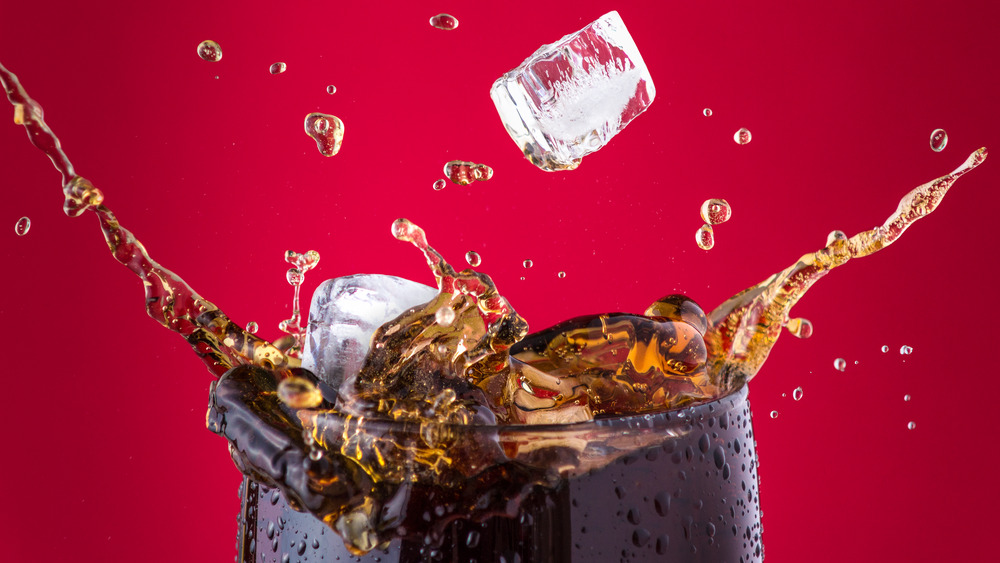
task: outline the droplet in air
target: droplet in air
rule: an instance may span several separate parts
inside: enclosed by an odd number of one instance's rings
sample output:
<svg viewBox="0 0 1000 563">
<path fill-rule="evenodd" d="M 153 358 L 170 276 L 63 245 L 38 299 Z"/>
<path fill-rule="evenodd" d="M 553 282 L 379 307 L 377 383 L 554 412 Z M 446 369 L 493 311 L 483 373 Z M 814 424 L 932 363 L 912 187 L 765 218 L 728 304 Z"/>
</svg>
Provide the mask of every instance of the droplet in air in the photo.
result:
<svg viewBox="0 0 1000 563">
<path fill-rule="evenodd" d="M 779 412 L 776 410 L 772 410 L 770 413 L 770 417 L 773 419 L 775 419 L 779 416 Z"/>
<path fill-rule="evenodd" d="M 948 137 L 946 131 L 940 128 L 935 130 L 931 133 L 930 140 L 930 148 L 935 152 L 940 152 L 944 150 L 948 141 Z"/>
<path fill-rule="evenodd" d="M 837 370 L 842 372 L 845 371 L 846 365 L 847 365 L 846 361 L 842 358 L 837 358 L 834 362 L 834 366 Z"/>
<path fill-rule="evenodd" d="M 900 354 L 903 355 L 908 355 L 912 353 L 913 349 L 912 347 L 907 345 L 903 345 L 900 349 Z"/>
<path fill-rule="evenodd" d="M 319 113 L 311 113 L 306 116 L 304 123 L 304 132 L 316 141 L 319 152 L 324 156 L 331 157 L 339 153 L 344 134 L 344 123 L 336 116 Z"/>
<path fill-rule="evenodd" d="M 748 144 L 751 140 L 752 136 L 750 131 L 746 128 L 740 128 L 734 135 L 734 141 L 738 144 L 743 145 Z"/>
<path fill-rule="evenodd" d="M 433 189 L 437 191 L 443 190 L 446 186 L 446 180 L 442 179 L 437 179 L 433 184 Z"/>
<path fill-rule="evenodd" d="M 269 68 L 269 72 L 273 75 L 280 74 L 285 72 L 287 67 L 285 62 L 276 62 L 271 64 Z"/>
<path fill-rule="evenodd" d="M 701 204 L 700 213 L 701 217 L 708 225 L 715 225 L 723 223 L 727 221 L 731 218 L 731 207 L 725 199 L 708 199 Z"/>
<path fill-rule="evenodd" d="M 522 262 L 524 268 L 531 268 L 533 265 L 533 261 L 529 259 L 527 259 Z"/>
<path fill-rule="evenodd" d="M 803 390 L 801 386 L 798 386 L 793 392 L 793 398 L 796 402 L 797 401 L 801 400 L 803 396 Z"/>
<path fill-rule="evenodd" d="M 703 113 L 704 117 L 708 117 L 712 116 L 713 113 L 711 109 L 709 108 L 704 108 Z"/>
<path fill-rule="evenodd" d="M 711 226 L 705 223 L 696 233 L 696 242 L 699 247 L 704 250 L 711 250 L 714 246 L 714 232 Z"/>
<path fill-rule="evenodd" d="M 907 425 L 907 428 L 911 430 L 915 429 L 916 425 L 914 421 L 910 421 Z"/>
<path fill-rule="evenodd" d="M 300 269 L 296 268 L 290 268 L 286 273 L 286 279 L 290 285 L 295 286 L 301 285 L 304 280 L 304 274 Z"/>
<path fill-rule="evenodd" d="M 451 15 L 446 13 L 441 13 L 430 18 L 429 22 L 432 27 L 443 30 L 453 30 L 457 28 L 459 24 L 458 19 Z"/>
<path fill-rule="evenodd" d="M 904 401 L 907 402 L 911 401 L 911 395 L 907 394 L 905 394 L 903 398 Z"/>
<path fill-rule="evenodd" d="M 447 162 L 444 166 L 443 171 L 444 175 L 455 184 L 466 186 L 474 181 L 486 181 L 492 178 L 493 174 L 492 168 L 484 164 L 478 164 L 473 162 L 461 161 L 456 160 Z"/>
<path fill-rule="evenodd" d="M 439 325 L 446 326 L 450 326 L 456 317 L 454 310 L 447 306 L 445 306 L 438 309 L 435 314 L 435 320 Z"/>
<path fill-rule="evenodd" d="M 251 321 L 247 323 L 246 327 L 246 331 L 252 334 L 256 334 L 257 333 L 259 329 L 259 325 L 255 322 Z"/>
<path fill-rule="evenodd" d="M 473 251 L 466 252 L 465 258 L 468 264 L 473 267 L 478 267 L 481 263 L 481 256 L 477 252 Z"/>
<path fill-rule="evenodd" d="M 566 277 L 566 273 L 565 271 L 561 271 L 557 273 L 558 278 L 564 278 Z"/>
<path fill-rule="evenodd" d="M 337 89 L 335 85 L 328 85 L 326 89 L 326 92 L 331 95 L 336 93 Z"/>
<path fill-rule="evenodd" d="M 30 218 L 24 216 L 19 219 L 16 223 L 14 228 L 15 232 L 18 236 L 23 236 L 27 234 L 30 229 L 31 225 Z"/>
<path fill-rule="evenodd" d="M 835 242 L 841 240 L 847 240 L 847 235 L 842 231 L 838 230 L 834 230 L 829 233 L 826 240 L 826 246 L 829 246 Z"/>
<path fill-rule="evenodd" d="M 811 337 L 813 333 L 813 325 L 808 319 L 800 318 L 796 318 L 789 321 L 786 326 L 787 330 L 794 336 L 804 339 Z"/>
<path fill-rule="evenodd" d="M 222 56 L 222 51 L 221 47 L 217 42 L 210 40 L 205 40 L 200 43 L 197 48 L 197 53 L 201 59 L 211 62 L 217 62 L 221 60 Z"/>
</svg>

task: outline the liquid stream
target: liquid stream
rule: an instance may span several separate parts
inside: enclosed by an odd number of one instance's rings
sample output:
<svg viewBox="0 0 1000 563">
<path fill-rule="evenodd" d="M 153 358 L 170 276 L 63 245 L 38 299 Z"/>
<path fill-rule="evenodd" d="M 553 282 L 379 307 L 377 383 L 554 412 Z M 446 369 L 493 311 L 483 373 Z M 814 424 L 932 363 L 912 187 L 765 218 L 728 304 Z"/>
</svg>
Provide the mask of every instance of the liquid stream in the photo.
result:
<svg viewBox="0 0 1000 563">
<path fill-rule="evenodd" d="M 438 285 L 439 295 L 378 328 L 363 367 L 335 389 L 300 367 L 301 317 L 297 303 L 301 276 L 318 262 L 318 254 L 288 252 L 288 279 L 296 291 L 292 318 L 282 323 L 291 341 L 275 346 L 240 327 L 171 271 L 159 265 L 104 204 L 101 191 L 77 174 L 44 119 L 41 107 L 28 97 L 15 76 L 0 65 L 0 80 L 32 143 L 48 155 L 63 178 L 64 210 L 70 217 L 95 212 L 113 257 L 139 276 L 145 288 L 147 313 L 160 324 L 184 337 L 213 374 L 221 378 L 212 384 L 208 429 L 227 438 L 235 464 L 248 476 L 283 491 L 290 503 L 317 516 L 340 534 L 351 551 L 365 553 L 402 534 L 393 509 L 413 483 L 432 483 L 455 497 L 454 517 L 480 518 L 487 514 L 511 514 L 518 501 L 533 487 L 598 468 L 635 449 L 663 441 L 667 436 L 639 431 L 612 438 L 595 430 L 595 418 L 632 414 L 684 417 L 682 409 L 726 396 L 742 388 L 759 371 L 786 324 L 799 337 L 812 330 L 807 320 L 789 320 L 789 311 L 816 281 L 851 259 L 870 255 L 895 242 L 912 223 L 933 211 L 957 179 L 984 161 L 987 150 L 979 149 L 951 173 L 917 187 L 902 198 L 895 212 L 879 227 L 848 237 L 831 233 L 828 244 L 707 313 L 684 295 L 668 295 L 652 303 L 643 314 L 614 313 L 579 317 L 533 334 L 487 275 L 469 268 L 458 272 L 428 244 L 424 231 L 404 218 L 393 222 L 392 235 L 422 251 Z M 550 433 L 544 425 L 504 440 L 469 439 L 462 426 L 503 424 L 566 425 Z M 476 167 L 460 162 L 454 170 Z"/>
</svg>

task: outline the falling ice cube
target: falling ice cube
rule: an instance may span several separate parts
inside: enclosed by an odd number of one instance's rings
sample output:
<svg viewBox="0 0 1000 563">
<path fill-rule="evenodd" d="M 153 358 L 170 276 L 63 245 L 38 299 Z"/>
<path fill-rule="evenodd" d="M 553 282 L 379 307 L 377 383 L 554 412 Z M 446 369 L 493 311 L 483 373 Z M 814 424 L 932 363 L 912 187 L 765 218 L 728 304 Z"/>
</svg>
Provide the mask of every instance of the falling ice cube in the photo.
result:
<svg viewBox="0 0 1000 563">
<path fill-rule="evenodd" d="M 655 89 L 638 49 L 617 12 L 612 11 L 581 30 L 540 48 L 519 66 L 503 75 L 492 86 L 491 95 L 507 131 L 531 162 L 545 171 L 576 169 L 583 157 L 600 149 L 654 101 Z"/>
</svg>

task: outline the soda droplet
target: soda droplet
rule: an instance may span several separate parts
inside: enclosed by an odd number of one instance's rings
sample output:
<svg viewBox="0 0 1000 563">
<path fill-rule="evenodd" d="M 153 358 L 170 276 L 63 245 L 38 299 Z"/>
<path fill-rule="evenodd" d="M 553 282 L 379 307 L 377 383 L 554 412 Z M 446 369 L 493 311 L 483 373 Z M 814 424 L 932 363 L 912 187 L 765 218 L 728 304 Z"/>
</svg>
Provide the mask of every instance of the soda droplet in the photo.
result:
<svg viewBox="0 0 1000 563">
<path fill-rule="evenodd" d="M 276 62 L 270 65 L 269 70 L 270 74 L 274 75 L 284 73 L 286 70 L 286 63 L 282 62 Z"/>
<path fill-rule="evenodd" d="M 286 273 L 286 279 L 290 285 L 295 286 L 301 285 L 304 279 L 304 275 L 302 271 L 297 268 L 290 268 Z"/>
<path fill-rule="evenodd" d="M 256 334 L 258 332 L 259 328 L 258 324 L 254 321 L 250 321 L 246 326 L 246 331 L 252 334 Z"/>
<path fill-rule="evenodd" d="M 792 335 L 803 339 L 811 337 L 813 333 L 813 325 L 808 319 L 800 318 L 791 319 L 787 324 L 786 327 Z"/>
<path fill-rule="evenodd" d="M 696 233 L 696 242 L 699 247 L 704 250 L 711 250 L 714 246 L 714 233 L 712 227 L 705 223 Z"/>
<path fill-rule="evenodd" d="M 845 360 L 842 358 L 837 358 L 834 362 L 834 367 L 838 370 L 844 372 L 847 364 Z"/>
<path fill-rule="evenodd" d="M 947 144 L 948 140 L 947 134 L 945 130 L 939 128 L 934 130 L 931 134 L 930 139 L 930 148 L 935 152 L 940 152 L 944 150 Z"/>
<path fill-rule="evenodd" d="M 731 208 L 727 201 L 723 199 L 710 199 L 703 202 L 700 211 L 701 218 L 709 225 L 715 225 L 723 223 L 729 220 L 731 216 Z"/>
<path fill-rule="evenodd" d="M 211 62 L 217 62 L 221 60 L 222 56 L 222 51 L 220 46 L 217 42 L 210 40 L 205 40 L 198 45 L 197 52 L 201 59 Z"/>
<path fill-rule="evenodd" d="M 880 348 L 883 353 L 887 353 L 889 350 L 890 349 L 888 345 L 884 345 Z"/>
<path fill-rule="evenodd" d="M 826 246 L 829 246 L 835 242 L 839 240 L 847 240 L 847 235 L 842 231 L 838 230 L 834 230 L 829 233 L 826 240 Z"/>
<path fill-rule="evenodd" d="M 565 271 L 561 271 L 556 275 L 560 278 L 564 278 L 566 277 L 566 273 Z"/>
<path fill-rule="evenodd" d="M 439 179 L 434 182 L 433 187 L 434 190 L 439 191 L 445 188 L 446 184 L 446 180 L 442 179 Z"/>
<path fill-rule="evenodd" d="M 316 141 L 319 152 L 324 156 L 331 157 L 339 153 L 344 134 L 344 123 L 336 116 L 319 113 L 310 113 L 305 117 L 304 126 L 305 133 Z"/>
<path fill-rule="evenodd" d="M 911 399 L 911 395 L 907 394 L 905 394 L 903 398 L 903 399 L 905 402 L 909 402 Z"/>
<path fill-rule="evenodd" d="M 779 412 L 776 410 L 772 410 L 770 413 L 770 417 L 773 419 L 775 419 L 779 416 Z"/>
<path fill-rule="evenodd" d="M 751 140 L 752 136 L 750 131 L 746 128 L 740 128 L 734 135 L 734 141 L 738 144 L 743 145 L 748 144 Z"/>
<path fill-rule="evenodd" d="M 31 225 L 30 218 L 24 216 L 19 219 L 16 223 L 14 228 L 15 232 L 18 236 L 23 236 L 27 234 L 30 229 Z"/>
<path fill-rule="evenodd" d="M 331 95 L 336 93 L 337 89 L 335 85 L 328 85 L 326 89 L 326 92 Z"/>
<path fill-rule="evenodd" d="M 447 306 L 445 306 L 437 310 L 435 314 L 435 319 L 438 325 L 447 326 L 451 325 L 455 318 L 455 314 L 454 310 Z"/>
<path fill-rule="evenodd" d="M 454 183 L 464 186 L 470 184 L 474 181 L 486 181 L 492 178 L 493 174 L 492 168 L 484 164 L 478 164 L 473 162 L 461 161 L 456 160 L 447 162 L 444 166 L 443 171 L 444 175 Z"/>
<path fill-rule="evenodd" d="M 915 423 L 914 421 L 910 421 L 907 425 L 907 428 L 911 430 L 915 429 L 916 424 Z"/>
<path fill-rule="evenodd" d="M 900 354 L 903 355 L 908 355 L 912 353 L 913 349 L 912 347 L 907 345 L 903 345 L 900 349 Z"/>
<path fill-rule="evenodd" d="M 803 390 L 801 386 L 798 386 L 793 392 L 793 398 L 796 402 L 797 401 L 801 400 L 803 396 Z"/>
<path fill-rule="evenodd" d="M 481 263 L 481 256 L 477 252 L 473 251 L 466 252 L 465 258 L 468 264 L 473 267 L 478 267 Z"/>
<path fill-rule="evenodd" d="M 430 18 L 429 22 L 432 27 L 443 30 L 453 30 L 457 28 L 459 24 L 458 19 L 446 13 L 441 13 Z"/>
<path fill-rule="evenodd" d="M 527 259 L 522 262 L 524 268 L 531 268 L 533 265 L 533 261 L 529 259 Z"/>
<path fill-rule="evenodd" d="M 704 108 L 703 113 L 704 117 L 708 117 L 712 116 L 713 111 L 709 108 Z"/>
</svg>

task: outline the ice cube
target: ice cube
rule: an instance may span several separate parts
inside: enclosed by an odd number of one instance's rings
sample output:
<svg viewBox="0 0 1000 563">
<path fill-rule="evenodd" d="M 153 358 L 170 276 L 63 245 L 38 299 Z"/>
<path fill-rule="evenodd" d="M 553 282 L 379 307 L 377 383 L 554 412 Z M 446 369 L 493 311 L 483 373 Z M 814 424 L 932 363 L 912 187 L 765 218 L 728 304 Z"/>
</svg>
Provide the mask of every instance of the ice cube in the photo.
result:
<svg viewBox="0 0 1000 563">
<path fill-rule="evenodd" d="M 338 390 L 345 376 L 359 371 L 371 346 L 371 336 L 381 326 L 410 308 L 431 301 L 439 292 L 434 288 L 394 276 L 359 274 L 327 280 L 316 289 L 311 302 L 307 336 L 302 357 L 302 366 L 311 371 L 321 380 Z"/>
<path fill-rule="evenodd" d="M 650 75 L 634 42 L 617 12 L 611 11 L 576 33 L 566 36 L 554 43 L 542 46 L 519 66 L 495 81 L 491 89 L 491 96 L 509 134 L 532 163 L 546 171 L 575 169 L 583 157 L 600 149 L 653 102 L 655 91 Z"/>
</svg>

